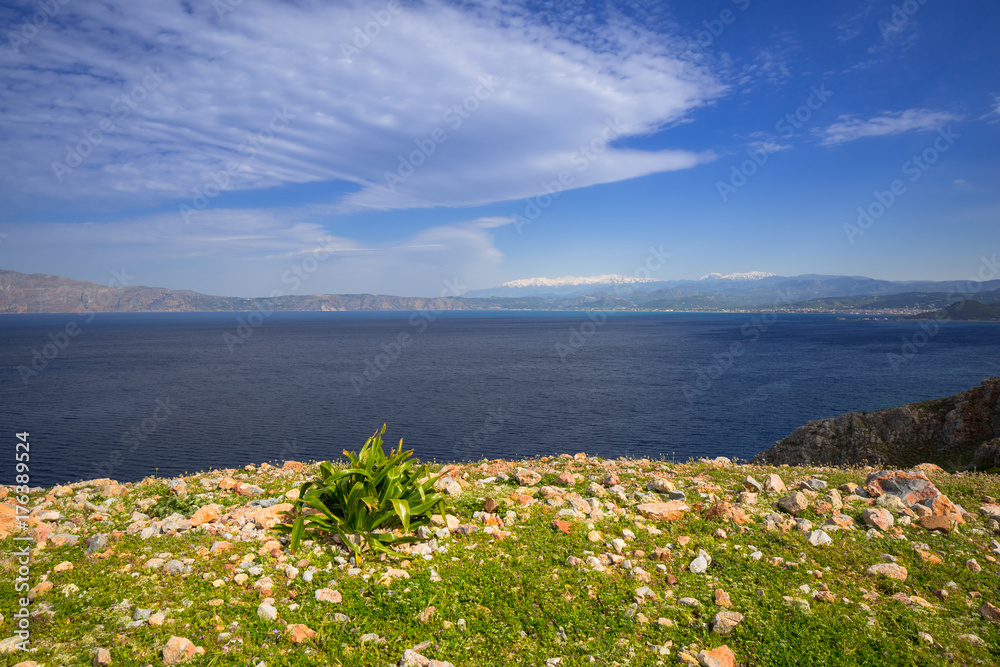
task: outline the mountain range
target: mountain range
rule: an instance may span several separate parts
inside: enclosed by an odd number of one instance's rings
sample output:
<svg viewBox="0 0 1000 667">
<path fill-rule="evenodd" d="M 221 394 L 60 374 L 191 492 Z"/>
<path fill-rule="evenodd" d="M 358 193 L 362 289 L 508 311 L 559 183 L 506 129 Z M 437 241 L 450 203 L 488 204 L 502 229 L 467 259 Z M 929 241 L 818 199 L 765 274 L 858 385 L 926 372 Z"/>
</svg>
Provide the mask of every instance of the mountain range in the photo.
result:
<svg viewBox="0 0 1000 667">
<path fill-rule="evenodd" d="M 964 299 L 983 304 L 986 308 L 971 307 L 964 312 L 992 314 L 1000 307 L 1000 279 L 981 283 L 971 295 L 966 281 L 888 281 L 856 276 L 803 275 L 788 277 L 762 273 L 710 275 L 698 280 L 658 281 L 638 280 L 618 275 L 513 281 L 492 289 L 471 291 L 459 297 L 433 298 L 362 294 L 292 295 L 266 298 L 220 297 L 184 290 L 139 286 L 104 286 L 91 282 L 43 274 L 27 274 L 0 269 L 0 313 L 140 312 L 244 311 L 267 310 L 290 311 L 391 310 L 608 310 L 812 312 L 911 315 L 942 309 Z"/>
</svg>

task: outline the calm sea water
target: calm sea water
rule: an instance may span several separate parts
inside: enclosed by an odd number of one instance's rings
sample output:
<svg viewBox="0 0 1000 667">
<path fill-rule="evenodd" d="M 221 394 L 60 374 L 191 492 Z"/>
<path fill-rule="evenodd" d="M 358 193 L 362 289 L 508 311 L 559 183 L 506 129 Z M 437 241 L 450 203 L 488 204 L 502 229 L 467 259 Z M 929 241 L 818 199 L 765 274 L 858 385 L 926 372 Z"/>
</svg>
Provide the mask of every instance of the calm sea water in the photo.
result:
<svg viewBox="0 0 1000 667">
<path fill-rule="evenodd" d="M 105 476 L 124 481 L 267 461 L 327 459 L 359 446 L 384 421 L 390 443 L 402 438 L 424 460 L 461 460 L 579 452 L 605 456 L 690 457 L 723 455 L 747 459 L 807 421 L 855 410 L 872 410 L 963 391 L 1000 372 L 1000 324 L 944 322 L 930 337 L 915 322 L 847 320 L 824 316 L 784 315 L 764 322 L 759 315 L 711 314 L 449 313 L 277 313 L 267 317 L 201 312 L 197 314 L 119 314 L 0 316 L 0 432 L 8 443 L 6 463 L 0 452 L 0 482 L 13 483 L 15 432 L 30 431 L 32 484 L 42 485 Z"/>
</svg>

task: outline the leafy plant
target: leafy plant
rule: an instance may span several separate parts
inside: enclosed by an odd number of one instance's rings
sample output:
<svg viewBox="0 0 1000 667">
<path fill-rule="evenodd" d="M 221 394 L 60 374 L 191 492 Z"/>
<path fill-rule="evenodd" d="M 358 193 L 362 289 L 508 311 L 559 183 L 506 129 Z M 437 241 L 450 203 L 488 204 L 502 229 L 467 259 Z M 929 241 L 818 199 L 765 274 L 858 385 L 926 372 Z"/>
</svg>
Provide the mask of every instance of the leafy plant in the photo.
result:
<svg viewBox="0 0 1000 667">
<path fill-rule="evenodd" d="M 147 515 L 161 519 L 175 513 L 179 513 L 185 516 L 189 516 L 199 507 L 198 503 L 194 498 L 188 497 L 183 498 L 173 495 L 164 495 L 154 504 L 144 511 Z"/>
<path fill-rule="evenodd" d="M 386 455 L 383 449 L 382 438 L 386 428 L 385 424 L 366 441 L 359 453 L 343 451 L 349 462 L 347 468 L 337 470 L 328 462 L 321 463 L 318 479 L 301 484 L 299 497 L 285 517 L 291 521 L 274 526 L 275 531 L 290 535 L 290 548 L 295 551 L 306 533 L 318 535 L 335 533 L 354 554 L 358 563 L 364 547 L 395 557 L 403 556 L 391 550 L 392 546 L 417 541 L 416 537 L 405 534 L 429 523 L 435 508 L 444 509 L 444 494 L 432 490 L 437 478 L 428 476 L 425 466 L 416 466 L 419 461 L 412 457 L 413 450 L 404 451 L 401 439 L 397 448 Z M 394 533 L 401 528 L 402 535 Z"/>
</svg>

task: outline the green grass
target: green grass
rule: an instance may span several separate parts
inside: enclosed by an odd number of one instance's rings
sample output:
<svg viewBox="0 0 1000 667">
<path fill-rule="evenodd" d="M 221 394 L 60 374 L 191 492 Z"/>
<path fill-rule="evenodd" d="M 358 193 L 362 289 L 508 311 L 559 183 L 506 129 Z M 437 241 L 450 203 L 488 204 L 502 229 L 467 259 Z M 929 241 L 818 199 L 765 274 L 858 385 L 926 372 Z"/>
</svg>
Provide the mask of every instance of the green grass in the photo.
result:
<svg viewBox="0 0 1000 667">
<path fill-rule="evenodd" d="M 397 664 L 404 650 L 426 640 L 433 642 L 422 654 L 461 666 L 544 665 L 548 658 L 561 657 L 563 666 L 677 664 L 678 652 L 728 644 L 742 665 L 993 665 L 1000 662 L 1000 631 L 977 614 L 983 599 L 998 603 L 998 566 L 988 561 L 990 536 L 982 524 L 968 524 L 956 533 L 942 535 L 904 526 L 905 539 L 867 538 L 862 530 L 831 532 L 833 547 L 811 547 L 802 532 L 766 532 L 760 522 L 777 496 L 762 494 L 743 535 L 734 525 L 704 518 L 695 510 L 678 522 L 654 524 L 663 533 L 656 536 L 637 526 L 630 504 L 595 526 L 608 543 L 628 527 L 637 537 L 625 546 L 634 563 L 650 573 L 657 598 L 634 606 L 635 589 L 645 584 L 615 566 L 602 573 L 564 567 L 566 557 L 611 551 L 587 540 L 588 527 L 580 521 L 569 536 L 550 527 L 559 510 L 541 502 L 527 509 L 506 499 L 517 487 L 513 484 L 472 485 L 449 503 L 449 511 L 467 523 L 488 494 L 501 502 L 500 517 L 510 508 L 519 513 L 510 540 L 497 541 L 482 532 L 446 539 L 447 553 L 413 561 L 406 569 L 410 577 L 385 586 L 374 581 L 397 562 L 366 558 L 367 581 L 330 562 L 326 552 L 308 544 L 285 562 L 307 559 L 317 569 L 312 582 L 286 581 L 273 557 L 256 555 L 260 542 L 236 542 L 229 553 L 198 556 L 217 539 L 200 531 L 146 540 L 127 535 L 111 541 L 112 555 L 102 559 L 84 556 L 84 546 L 41 549 L 32 561 L 32 585 L 45 573 L 56 587 L 36 600 L 50 604 L 55 616 L 32 620 L 33 654 L 0 657 L 9 665 L 28 658 L 47 665 L 90 665 L 96 647 L 110 648 L 116 665 L 163 664 L 158 651 L 171 635 L 186 637 L 207 651 L 187 665 L 337 665 L 365 667 Z M 863 483 L 867 471 L 859 469 L 717 468 L 695 463 L 618 461 L 618 473 L 629 492 L 645 486 L 653 471 L 665 471 L 692 503 L 701 499 L 691 480 L 718 485 L 718 496 L 734 496 L 748 472 L 762 482 L 768 472 L 778 472 L 789 486 L 816 473 L 835 487 L 846 482 Z M 237 585 L 226 565 L 236 565 L 248 553 L 275 582 L 273 593 L 281 620 L 305 624 L 320 634 L 315 641 L 297 646 L 284 638 L 282 625 L 259 620 L 256 609 L 262 598 L 247 584 Z M 932 475 L 942 492 L 974 512 L 985 495 L 1000 496 L 1000 480 L 982 474 Z M 545 485 L 566 468 L 581 476 L 573 490 L 581 493 L 590 481 L 601 481 L 607 469 L 596 459 L 578 462 L 559 460 L 520 462 L 543 473 Z M 716 587 L 726 590 L 744 621 L 723 638 L 710 631 Z M 273 469 L 243 474 L 275 496 L 297 486 L 310 470 L 285 475 Z M 191 575 L 175 576 L 143 570 L 143 562 L 162 552 L 195 559 Z M 167 625 L 129 628 L 121 623 L 126 612 L 114 609 L 126 598 L 136 607 L 166 612 Z M 162 483 L 133 484 L 113 520 L 123 528 L 139 500 L 164 493 Z M 876 581 L 864 571 L 889 553 L 910 571 L 906 582 Z M 17 597 L 11 585 L 0 586 L 4 636 L 10 636 Z M 229 492 L 210 491 L 197 499 L 231 508 L 247 502 Z M 714 559 L 706 575 L 691 574 L 686 567 L 701 548 Z M 674 553 L 665 573 L 658 573 L 650 554 L 669 543 Z M 314 590 L 327 586 L 341 591 L 344 601 L 337 605 L 315 601 Z M 922 542 L 945 559 L 939 566 L 924 563 L 912 547 Z M 517 466 L 466 464 L 469 482 L 491 475 L 494 468 Z M 925 598 L 934 609 L 903 605 L 891 597 L 900 592 Z M 825 603 L 798 589 L 826 585 L 838 601 Z M 16 561 L 4 559 L 2 577 L 13 583 Z M 785 603 L 783 596 L 808 600 L 810 612 Z M 386 644 L 360 644 L 364 633 L 380 634 Z M 432 604 L 437 610 L 428 623 L 419 622 L 416 615 Z M 865 505 L 856 504 L 841 510 L 859 521 Z M 71 518 L 70 497 L 57 500 L 54 506 Z M 975 633 L 986 643 L 981 648 L 957 637 Z M 974 556 L 984 569 L 972 574 L 963 563 Z M 242 644 L 219 643 L 220 632 L 231 632 Z M 699 607 L 684 607 L 676 601 L 683 596 L 699 599 Z M 670 644 L 670 655 L 657 655 L 648 646 Z M 950 582 L 955 584 L 944 601 L 933 594 Z M 80 537 L 109 528 L 87 523 Z M 750 544 L 764 552 L 761 561 L 749 559 Z M 861 589 L 878 592 L 878 600 L 863 601 Z M 61 588 L 72 582 L 80 592 L 64 597 Z M 797 564 L 792 568 L 769 563 L 772 556 Z M 62 560 L 74 563 L 71 571 L 52 571 Z M 201 491 L 198 476 L 188 479 L 189 491 Z M 928 646 L 916 633 L 928 632 L 936 642 Z M 333 620 L 335 611 L 351 617 L 347 623 Z M 818 528 L 824 517 L 806 513 Z M 727 530 L 725 539 L 712 536 L 716 528 Z M 227 581 L 220 589 L 212 586 L 214 578 Z M 431 567 L 443 580 L 431 581 Z"/>
</svg>

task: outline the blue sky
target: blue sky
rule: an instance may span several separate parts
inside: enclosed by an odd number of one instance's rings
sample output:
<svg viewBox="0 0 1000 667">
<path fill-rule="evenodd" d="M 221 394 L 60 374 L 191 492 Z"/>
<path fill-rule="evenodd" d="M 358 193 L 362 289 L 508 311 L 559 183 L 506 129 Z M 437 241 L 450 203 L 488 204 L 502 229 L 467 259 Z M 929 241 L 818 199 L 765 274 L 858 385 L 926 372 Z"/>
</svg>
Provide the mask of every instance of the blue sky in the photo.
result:
<svg viewBox="0 0 1000 667">
<path fill-rule="evenodd" d="M 376 293 L 435 296 L 524 278 L 636 273 L 656 247 L 671 255 L 653 277 L 668 280 L 747 271 L 865 275 L 885 279 L 970 279 L 1000 247 L 1000 89 L 995 50 L 1000 8 L 996 2 L 765 2 L 754 0 L 672 3 L 614 2 L 351 2 L 224 0 L 213 2 L 6 2 L 0 12 L 0 268 L 63 275 L 108 284 L 123 267 L 130 282 L 224 295 L 261 296 L 277 293 Z"/>
</svg>

